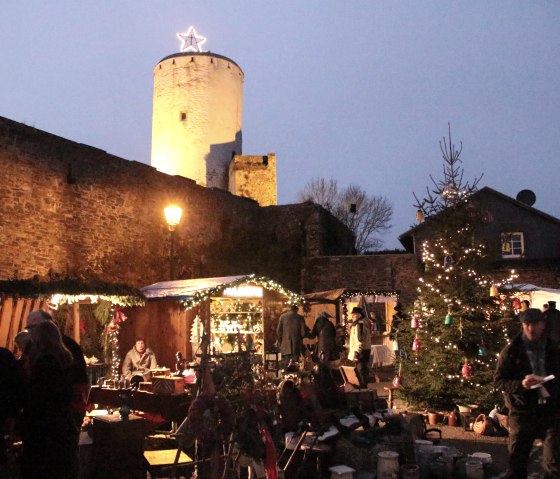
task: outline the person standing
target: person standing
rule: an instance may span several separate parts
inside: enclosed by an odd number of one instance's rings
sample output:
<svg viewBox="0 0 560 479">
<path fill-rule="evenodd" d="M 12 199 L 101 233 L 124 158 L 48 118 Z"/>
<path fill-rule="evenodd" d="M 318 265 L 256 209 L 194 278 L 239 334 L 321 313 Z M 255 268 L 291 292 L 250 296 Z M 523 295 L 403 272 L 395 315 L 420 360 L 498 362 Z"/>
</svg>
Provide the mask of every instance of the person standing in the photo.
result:
<svg viewBox="0 0 560 479">
<path fill-rule="evenodd" d="M 526 478 L 529 457 L 535 438 L 543 439 L 543 468 L 545 472 L 544 478 L 560 478 L 560 346 L 545 335 L 545 316 L 539 309 L 530 308 L 519 315 L 523 329 L 500 353 L 495 373 L 495 385 L 497 389 L 503 391 L 509 412 L 509 424 L 510 430 L 508 447 L 509 455 L 508 469 L 504 478 Z M 554 379 L 543 382 L 543 378 L 554 374 Z"/>
<path fill-rule="evenodd" d="M 69 422 L 67 433 L 69 438 L 68 443 L 72 447 L 72 451 L 68 450 L 68 456 L 72 461 L 68 463 L 68 475 L 60 477 L 71 478 L 77 477 L 79 473 L 79 436 L 84 417 L 86 412 L 89 389 L 89 384 L 84 356 L 81 348 L 78 343 L 68 336 L 63 334 L 59 331 L 61 335 L 64 347 L 71 353 L 72 359 L 70 368 L 71 382 L 71 395 L 68 413 L 67 417 Z M 27 316 L 26 328 L 30 333 L 33 339 L 33 329 L 45 322 L 50 323 L 56 327 L 52 317 L 47 311 L 41 310 L 34 310 Z M 31 368 L 30 359 L 30 351 L 33 345 L 31 340 L 31 346 L 24 352 L 19 360 L 24 375 L 28 376 Z"/>
<path fill-rule="evenodd" d="M 369 373 L 369 363 L 371 355 L 371 332 L 369 319 L 365 317 L 363 310 L 358 307 L 354 307 L 351 312 L 351 316 L 349 344 L 348 359 L 356 363 L 356 369 L 361 388 L 367 387 L 367 381 Z"/>
<path fill-rule="evenodd" d="M 560 311 L 556 309 L 556 301 L 548 301 L 548 308 L 545 312 L 546 326 L 546 333 L 548 337 L 552 339 L 558 343 L 560 343 Z"/>
<path fill-rule="evenodd" d="M 127 353 L 122 364 L 122 372 L 126 379 L 131 379 L 136 376 L 142 376 L 142 381 L 146 381 L 150 379 L 150 369 L 157 369 L 157 362 L 155 354 L 151 349 L 146 346 L 145 338 L 141 337 L 137 337 L 134 346 Z"/>
<path fill-rule="evenodd" d="M 71 415 L 72 391 L 72 368 L 73 358 L 71 352 L 64 346 L 61 334 L 53 321 L 44 321 L 32 326 L 28 325 L 31 337 L 31 345 L 29 349 L 29 358 L 28 369 L 24 378 L 24 397 L 22 419 L 22 441 L 23 445 L 22 466 L 22 475 L 24 479 L 76 479 L 78 475 L 78 444 L 75 432 L 76 426 Z"/>
<path fill-rule="evenodd" d="M 22 391 L 22 387 L 21 380 L 16 359 L 12 353 L 6 348 L 0 347 L 0 477 L 9 477 L 9 459 L 8 451 L 11 446 L 15 427 L 15 423 L 21 404 L 22 399 L 21 395 Z"/>
<path fill-rule="evenodd" d="M 282 358 L 282 364 L 285 369 L 292 359 L 298 360 L 302 354 L 303 348 L 303 339 L 306 335 L 307 330 L 303 316 L 299 315 L 297 305 L 292 305 L 289 311 L 282 314 L 279 318 L 277 329 L 277 339 L 280 346 L 280 351 Z"/>
<path fill-rule="evenodd" d="M 338 353 L 336 341 L 336 329 L 334 325 L 331 321 L 332 316 L 327 311 L 323 311 L 317 314 L 315 323 L 308 337 L 311 339 L 318 338 L 316 349 L 318 361 L 334 361 L 338 359 Z"/>
</svg>

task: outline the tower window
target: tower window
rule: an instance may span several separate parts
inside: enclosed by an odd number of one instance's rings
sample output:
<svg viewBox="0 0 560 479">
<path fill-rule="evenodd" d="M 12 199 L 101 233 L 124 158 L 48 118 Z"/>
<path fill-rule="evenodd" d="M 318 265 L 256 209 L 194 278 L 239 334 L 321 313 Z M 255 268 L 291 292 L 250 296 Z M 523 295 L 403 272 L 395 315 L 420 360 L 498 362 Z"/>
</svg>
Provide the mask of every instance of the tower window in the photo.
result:
<svg viewBox="0 0 560 479">
<path fill-rule="evenodd" d="M 187 119 L 187 113 L 185 112 L 181 112 L 180 115 L 180 120 L 182 121 L 186 121 Z"/>
</svg>

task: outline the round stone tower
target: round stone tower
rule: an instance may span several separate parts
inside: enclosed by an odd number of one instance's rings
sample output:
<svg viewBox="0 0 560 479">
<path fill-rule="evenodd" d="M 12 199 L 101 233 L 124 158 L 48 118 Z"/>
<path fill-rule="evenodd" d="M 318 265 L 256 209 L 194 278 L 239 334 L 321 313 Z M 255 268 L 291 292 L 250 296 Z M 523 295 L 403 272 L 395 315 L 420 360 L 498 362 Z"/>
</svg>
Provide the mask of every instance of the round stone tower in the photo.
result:
<svg viewBox="0 0 560 479">
<path fill-rule="evenodd" d="M 162 59 L 154 68 L 154 84 L 151 165 L 160 171 L 173 175 L 179 175 L 193 179 L 200 185 L 228 190 L 228 169 L 233 156 L 242 154 L 242 91 L 244 74 L 238 65 L 229 58 L 212 53 L 195 51 L 176 53 Z"/>
</svg>

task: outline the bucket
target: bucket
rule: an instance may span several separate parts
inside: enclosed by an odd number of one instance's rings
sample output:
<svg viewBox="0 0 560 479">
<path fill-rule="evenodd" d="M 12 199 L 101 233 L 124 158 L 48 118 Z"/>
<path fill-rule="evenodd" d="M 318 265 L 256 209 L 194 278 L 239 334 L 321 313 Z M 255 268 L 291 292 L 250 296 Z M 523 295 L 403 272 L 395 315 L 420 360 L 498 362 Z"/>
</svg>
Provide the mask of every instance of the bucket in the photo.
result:
<svg viewBox="0 0 560 479">
<path fill-rule="evenodd" d="M 420 468 L 418 465 L 412 464 L 403 464 L 400 468 L 400 478 L 403 479 L 420 479 Z"/>
<path fill-rule="evenodd" d="M 397 479 L 399 475 L 398 453 L 393 451 L 382 451 L 378 453 L 377 470 L 377 479 Z"/>
<path fill-rule="evenodd" d="M 429 425 L 436 425 L 442 422 L 442 415 L 439 413 L 432 412 L 428 413 L 428 421 Z"/>
<path fill-rule="evenodd" d="M 476 452 L 469 456 L 469 459 L 473 458 L 472 459 L 480 461 L 483 465 L 488 464 L 492 464 L 492 455 L 488 453 L 482 452 Z"/>
<path fill-rule="evenodd" d="M 484 471 L 482 463 L 478 460 L 470 459 L 465 462 L 466 479 L 484 479 Z"/>
</svg>

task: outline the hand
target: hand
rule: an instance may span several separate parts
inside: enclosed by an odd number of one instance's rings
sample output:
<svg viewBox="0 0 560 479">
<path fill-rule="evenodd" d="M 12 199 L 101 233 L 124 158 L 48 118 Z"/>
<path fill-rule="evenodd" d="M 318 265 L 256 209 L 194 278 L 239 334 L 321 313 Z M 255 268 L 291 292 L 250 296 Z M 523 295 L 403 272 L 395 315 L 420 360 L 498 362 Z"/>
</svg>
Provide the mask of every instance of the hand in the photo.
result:
<svg viewBox="0 0 560 479">
<path fill-rule="evenodd" d="M 542 384 L 542 377 L 534 375 L 535 374 L 530 374 L 525 376 L 525 377 L 522 381 L 522 386 L 526 389 L 530 389 L 534 386 L 540 384 Z"/>
</svg>

